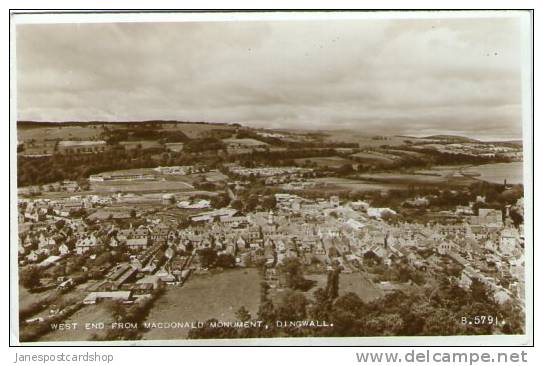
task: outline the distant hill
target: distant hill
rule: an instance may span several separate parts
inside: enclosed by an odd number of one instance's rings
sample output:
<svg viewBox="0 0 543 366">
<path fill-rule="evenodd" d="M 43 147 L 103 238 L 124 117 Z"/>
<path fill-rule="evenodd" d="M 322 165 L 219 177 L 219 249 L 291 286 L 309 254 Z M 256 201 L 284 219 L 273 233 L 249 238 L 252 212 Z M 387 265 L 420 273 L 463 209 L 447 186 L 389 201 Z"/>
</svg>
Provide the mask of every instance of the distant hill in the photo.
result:
<svg viewBox="0 0 543 366">
<path fill-rule="evenodd" d="M 482 142 L 476 139 L 460 136 L 452 135 L 434 135 L 430 136 L 420 138 L 422 139 L 435 140 L 440 140 L 444 142 L 461 143 L 477 143 Z"/>
<path fill-rule="evenodd" d="M 120 125 L 143 124 L 182 124 L 205 125 L 235 126 L 242 126 L 236 123 L 212 122 L 187 121 L 165 120 L 143 120 L 141 121 L 65 121 L 61 122 L 55 121 L 17 121 L 18 127 L 30 127 L 73 126 L 86 126 L 107 124 L 108 125 Z"/>
</svg>

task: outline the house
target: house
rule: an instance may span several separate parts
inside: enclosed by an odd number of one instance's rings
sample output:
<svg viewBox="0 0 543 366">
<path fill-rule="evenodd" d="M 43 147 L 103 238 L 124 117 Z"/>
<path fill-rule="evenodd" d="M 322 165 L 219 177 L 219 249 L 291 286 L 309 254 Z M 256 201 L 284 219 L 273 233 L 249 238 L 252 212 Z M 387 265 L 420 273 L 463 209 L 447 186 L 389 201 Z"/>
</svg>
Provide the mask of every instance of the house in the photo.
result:
<svg viewBox="0 0 543 366">
<path fill-rule="evenodd" d="M 93 248 L 99 245 L 97 238 L 92 234 L 91 235 L 78 239 L 76 243 L 76 253 L 80 255 Z"/>
<path fill-rule="evenodd" d="M 38 248 L 40 249 L 53 247 L 56 245 L 56 241 L 51 237 L 48 237 L 43 234 L 45 233 L 41 233 L 38 239 Z"/>
<path fill-rule="evenodd" d="M 499 242 L 499 250 L 502 254 L 507 255 L 511 255 L 516 248 L 519 241 L 519 235 L 517 230 L 513 228 L 507 228 L 501 231 Z"/>
<path fill-rule="evenodd" d="M 396 213 L 395 211 L 389 208 L 377 208 L 371 207 L 367 209 L 367 212 L 368 216 L 377 218 L 381 218 L 385 215 L 395 215 Z"/>
<path fill-rule="evenodd" d="M 146 236 L 141 238 L 131 238 L 127 239 L 126 244 L 127 247 L 132 250 L 142 250 L 147 248 L 149 244 L 149 240 Z"/>
<path fill-rule="evenodd" d="M 48 257 L 38 264 L 38 267 L 48 267 L 56 262 L 62 258 L 59 256 L 50 256 Z"/>
<path fill-rule="evenodd" d="M 480 208 L 477 216 L 470 216 L 470 223 L 473 225 L 482 225 L 492 227 L 499 227 L 503 226 L 502 215 L 501 210 L 490 209 Z"/>
<path fill-rule="evenodd" d="M 102 291 L 100 292 L 92 292 L 88 295 L 87 295 L 83 301 L 85 305 L 95 304 L 100 301 L 105 299 L 110 300 L 126 302 L 131 300 L 132 295 L 131 291 Z"/>
<path fill-rule="evenodd" d="M 454 247 L 453 243 L 452 243 L 449 241 L 444 241 L 440 243 L 439 243 L 437 247 L 437 252 L 441 255 L 446 255 L 452 251 Z"/>
<path fill-rule="evenodd" d="M 46 256 L 42 253 L 38 251 L 31 251 L 26 257 L 26 259 L 30 262 L 36 262 L 45 257 Z"/>
<path fill-rule="evenodd" d="M 61 256 L 64 256 L 70 253 L 70 250 L 68 246 L 64 243 L 58 247 L 59 252 Z"/>
<path fill-rule="evenodd" d="M 163 242 L 167 241 L 170 231 L 171 230 L 167 227 L 161 226 L 163 227 L 158 227 L 154 230 L 151 232 L 150 237 L 154 242 Z"/>
</svg>

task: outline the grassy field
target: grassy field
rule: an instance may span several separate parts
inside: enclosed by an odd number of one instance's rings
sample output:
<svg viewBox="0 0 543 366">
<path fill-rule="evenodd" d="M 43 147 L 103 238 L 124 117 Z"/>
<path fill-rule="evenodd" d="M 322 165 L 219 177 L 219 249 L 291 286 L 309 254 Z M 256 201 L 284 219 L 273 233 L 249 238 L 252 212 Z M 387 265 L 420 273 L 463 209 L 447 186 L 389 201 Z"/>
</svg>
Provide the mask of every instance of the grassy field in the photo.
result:
<svg viewBox="0 0 543 366">
<path fill-rule="evenodd" d="M 339 283 L 339 294 L 340 296 L 350 292 L 356 293 L 363 301 L 367 303 L 372 301 L 384 295 L 381 289 L 377 288 L 373 282 L 367 278 L 365 274 L 360 272 L 355 272 L 353 273 L 341 273 Z"/>
<path fill-rule="evenodd" d="M 204 136 L 207 133 L 212 130 L 219 129 L 231 130 L 234 131 L 235 127 L 229 125 L 217 124 L 206 124 L 184 123 L 180 123 L 178 124 L 172 124 L 164 126 L 162 130 L 175 131 L 181 131 L 190 138 L 196 138 Z"/>
<path fill-rule="evenodd" d="M 390 164 L 394 162 L 398 157 L 388 154 L 373 152 L 358 152 L 360 153 L 353 154 L 352 157 L 367 163 L 381 163 Z"/>
<path fill-rule="evenodd" d="M 159 192 L 182 191 L 189 191 L 195 188 L 188 183 L 181 181 L 107 181 L 105 182 L 92 182 L 90 186 L 92 191 L 100 193 L 123 192 Z"/>
<path fill-rule="evenodd" d="M 139 141 L 122 141 L 118 143 L 126 148 L 124 149 L 134 149 L 141 145 L 141 149 L 154 148 L 161 147 L 161 145 L 158 141 L 148 140 L 143 140 Z"/>
<path fill-rule="evenodd" d="M 212 171 L 202 174 L 206 179 L 207 181 L 212 182 L 219 182 L 228 180 L 229 178 L 225 175 L 219 171 Z"/>
<path fill-rule="evenodd" d="M 303 165 L 307 162 L 314 163 L 318 165 L 316 166 L 323 167 L 337 168 L 347 164 L 352 164 L 352 161 L 344 158 L 335 156 L 329 157 L 319 157 L 309 158 L 297 159 L 295 160 L 298 165 Z"/>
<path fill-rule="evenodd" d="M 94 305 L 89 305 L 85 306 L 73 314 L 64 321 L 66 323 L 77 323 L 76 329 L 64 330 L 54 330 L 46 334 L 39 339 L 39 341 L 47 342 L 52 341 L 83 341 L 90 340 L 94 334 L 104 336 L 114 320 L 109 309 L 108 302 L 104 301 Z M 96 329 L 96 327 L 90 324 L 98 324 L 100 323 L 104 323 L 104 329 Z M 86 329 L 86 324 L 88 324 L 88 329 Z"/>
<path fill-rule="evenodd" d="M 32 307 L 33 305 L 49 298 L 55 299 L 57 295 L 56 289 L 52 289 L 45 291 L 37 293 L 31 293 L 26 289 L 19 285 L 19 309 L 22 310 Z"/>
<path fill-rule="evenodd" d="M 343 142 L 358 143 L 360 147 L 377 147 L 383 145 L 396 146 L 405 144 L 404 140 L 407 140 L 407 138 L 396 136 L 387 136 L 385 140 L 378 139 L 374 139 L 374 136 L 363 133 L 361 133 L 351 130 L 327 130 L 329 131 L 322 131 L 325 135 L 324 141 L 329 142 Z"/>
<path fill-rule="evenodd" d="M 366 303 L 370 302 L 382 296 L 383 294 L 382 290 L 375 286 L 375 285 L 364 273 L 358 272 L 352 273 L 341 273 L 339 277 L 339 295 L 341 296 L 347 293 L 352 292 L 358 295 Z M 326 288 L 327 276 L 324 272 L 323 274 L 311 274 L 305 275 L 305 278 L 315 282 L 313 287 L 307 293 L 309 299 L 314 301 L 313 293 L 319 288 Z"/>
<path fill-rule="evenodd" d="M 260 298 L 260 276 L 257 270 L 251 269 L 236 269 L 205 275 L 193 275 L 183 287 L 177 287 L 169 288 L 165 294 L 157 300 L 146 321 L 150 322 L 205 321 L 211 318 L 227 321 L 236 319 L 235 313 L 241 306 L 245 306 L 254 317 L 258 309 Z M 155 328 L 145 332 L 142 339 L 181 339 L 186 338 L 189 330 L 185 328 L 181 329 L 159 329 Z"/>
<path fill-rule="evenodd" d="M 46 138 L 50 140 L 57 139 L 64 139 L 68 140 L 73 138 L 78 139 L 90 139 L 98 136 L 103 130 L 100 126 L 63 126 L 61 127 L 58 126 L 54 127 L 23 128 L 17 128 L 18 140 L 21 141 L 27 141 L 32 139 L 38 141 L 44 140 Z"/>
<path fill-rule="evenodd" d="M 448 177 L 444 176 L 424 174 L 414 174 L 392 173 L 380 173 L 376 174 L 362 174 L 357 177 L 363 179 L 374 180 L 387 183 L 408 184 L 418 184 L 439 183 L 443 183 L 448 181 Z"/>
<path fill-rule="evenodd" d="M 363 181 L 345 178 L 327 177 L 322 178 L 316 178 L 309 180 L 318 184 L 324 184 L 327 189 L 332 187 L 336 187 L 340 188 L 347 189 L 354 191 L 367 191 L 384 190 L 397 189 L 403 187 L 399 184 L 373 183 L 363 182 Z"/>
</svg>

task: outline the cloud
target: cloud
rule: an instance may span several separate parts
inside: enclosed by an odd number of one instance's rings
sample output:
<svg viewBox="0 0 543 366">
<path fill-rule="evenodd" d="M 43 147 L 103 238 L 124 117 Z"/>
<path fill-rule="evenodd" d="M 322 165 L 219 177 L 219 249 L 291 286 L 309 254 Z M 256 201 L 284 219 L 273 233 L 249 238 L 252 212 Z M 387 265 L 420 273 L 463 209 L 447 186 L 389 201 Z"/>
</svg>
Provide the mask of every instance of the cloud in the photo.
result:
<svg viewBox="0 0 543 366">
<path fill-rule="evenodd" d="M 388 132 L 402 134 L 447 131 L 458 134 L 507 138 L 521 136 L 520 51 L 519 22 L 513 18 L 462 19 L 286 21 L 73 24 L 17 25 L 18 119 L 53 121 L 176 119 L 197 121 L 238 122 L 261 127 L 326 129 L 343 128 L 365 130 L 369 133 Z"/>
</svg>

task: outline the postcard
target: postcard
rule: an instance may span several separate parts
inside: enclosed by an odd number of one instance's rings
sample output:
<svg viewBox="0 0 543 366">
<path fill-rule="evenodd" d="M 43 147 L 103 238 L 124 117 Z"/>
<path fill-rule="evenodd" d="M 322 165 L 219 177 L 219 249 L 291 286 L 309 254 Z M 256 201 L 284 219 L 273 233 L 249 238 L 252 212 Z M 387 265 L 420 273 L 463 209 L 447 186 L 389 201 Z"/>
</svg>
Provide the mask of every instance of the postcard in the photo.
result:
<svg viewBox="0 0 543 366">
<path fill-rule="evenodd" d="M 107 12 L 13 12 L 11 18 L 11 243 L 11 340 L 13 344 L 114 345 L 530 345 L 533 341 L 532 19 L 529 11 L 480 11 L 471 11 Z"/>
</svg>

